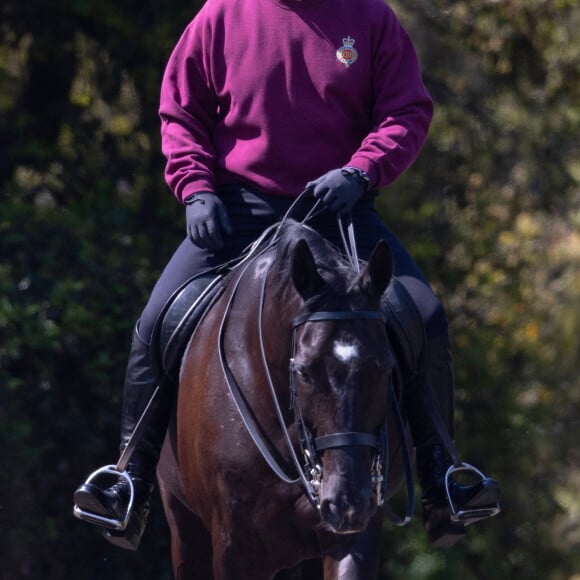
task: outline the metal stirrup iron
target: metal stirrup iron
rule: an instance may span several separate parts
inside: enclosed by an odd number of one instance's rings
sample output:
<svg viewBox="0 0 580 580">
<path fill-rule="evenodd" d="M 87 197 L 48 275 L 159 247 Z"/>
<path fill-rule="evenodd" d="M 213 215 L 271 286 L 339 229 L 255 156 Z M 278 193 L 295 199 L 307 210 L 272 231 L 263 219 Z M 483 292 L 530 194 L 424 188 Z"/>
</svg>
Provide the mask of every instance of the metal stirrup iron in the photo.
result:
<svg viewBox="0 0 580 580">
<path fill-rule="evenodd" d="M 451 475 L 461 471 L 465 471 L 476 474 L 482 481 L 488 478 L 481 471 L 472 465 L 461 460 L 459 453 L 435 404 L 431 385 L 427 382 L 425 397 L 425 403 L 430 417 L 434 427 L 440 440 L 452 461 L 452 465 L 448 469 L 445 476 L 445 489 L 450 511 L 450 519 L 454 522 L 461 523 L 466 526 L 480 520 L 495 516 L 500 513 L 501 508 L 498 502 L 495 506 L 489 506 L 459 509 L 455 504 L 451 496 L 450 487 Z"/>
<path fill-rule="evenodd" d="M 466 526 L 476 522 L 480 520 L 492 517 L 500 513 L 501 508 L 498 502 L 495 506 L 488 506 L 460 509 L 455 504 L 451 496 L 449 484 L 451 475 L 456 472 L 463 471 L 468 471 L 477 474 L 482 481 L 487 478 L 481 471 L 472 465 L 462 462 L 459 466 L 451 465 L 447 471 L 445 477 L 445 490 L 450 509 L 450 518 L 452 522 L 461 523 Z"/>
<path fill-rule="evenodd" d="M 155 389 L 132 434 L 127 444 L 122 452 L 116 465 L 108 465 L 100 468 L 89 475 L 84 484 L 93 484 L 98 480 L 115 477 L 117 481 L 121 479 L 127 482 L 130 494 L 128 504 L 122 518 L 109 518 L 93 512 L 84 510 L 77 505 L 74 506 L 73 511 L 74 516 L 89 523 L 103 526 L 107 528 L 119 531 L 124 531 L 128 524 L 133 507 L 135 495 L 134 485 L 126 468 L 140 441 L 145 428 L 149 421 L 151 407 L 158 395 L 161 388 L 159 384 Z"/>
</svg>

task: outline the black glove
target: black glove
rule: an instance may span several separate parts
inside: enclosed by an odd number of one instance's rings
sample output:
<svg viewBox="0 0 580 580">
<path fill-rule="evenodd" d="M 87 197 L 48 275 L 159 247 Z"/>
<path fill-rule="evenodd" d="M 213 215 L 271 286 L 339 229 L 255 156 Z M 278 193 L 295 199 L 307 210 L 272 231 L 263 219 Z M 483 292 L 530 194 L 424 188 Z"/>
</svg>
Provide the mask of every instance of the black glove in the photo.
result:
<svg viewBox="0 0 580 580">
<path fill-rule="evenodd" d="M 186 207 L 186 217 L 187 235 L 194 244 L 203 249 L 216 250 L 223 248 L 224 244 L 224 233 L 232 235 L 232 230 L 225 206 L 223 202 L 216 194 L 209 192 L 199 192 L 190 196 L 184 200 Z"/>
<path fill-rule="evenodd" d="M 360 177 L 361 174 L 355 170 L 338 168 L 330 171 L 315 180 L 308 183 L 306 189 L 312 189 L 313 196 L 317 199 L 321 200 L 322 204 L 333 212 L 345 214 L 350 212 L 358 200 L 368 188 L 368 182 Z"/>
</svg>

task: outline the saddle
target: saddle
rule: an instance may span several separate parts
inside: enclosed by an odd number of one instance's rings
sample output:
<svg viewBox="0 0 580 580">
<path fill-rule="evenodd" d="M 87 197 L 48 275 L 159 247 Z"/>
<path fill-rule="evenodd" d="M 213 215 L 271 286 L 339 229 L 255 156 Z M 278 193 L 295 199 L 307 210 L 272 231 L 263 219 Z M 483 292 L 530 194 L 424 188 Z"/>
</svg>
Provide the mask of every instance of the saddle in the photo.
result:
<svg viewBox="0 0 580 580">
<path fill-rule="evenodd" d="M 183 284 L 168 301 L 159 315 L 154 328 L 151 344 L 152 361 L 158 378 L 164 377 L 177 384 L 182 358 L 186 348 L 197 327 L 206 313 L 223 292 L 227 284 L 224 271 L 217 273 L 213 270 L 200 273 Z M 383 297 L 383 307 L 387 321 L 387 331 L 395 353 L 399 367 L 404 375 L 414 372 L 419 366 L 424 344 L 424 326 L 414 303 L 406 290 L 397 278 L 393 278 Z"/>
<path fill-rule="evenodd" d="M 226 287 L 223 272 L 217 273 L 214 269 L 199 274 L 189 279 L 171 296 L 158 316 L 153 330 L 150 348 L 152 363 L 159 382 L 164 378 L 175 384 L 178 382 L 181 361 L 187 346 L 195 331 L 205 314 L 219 297 Z"/>
</svg>

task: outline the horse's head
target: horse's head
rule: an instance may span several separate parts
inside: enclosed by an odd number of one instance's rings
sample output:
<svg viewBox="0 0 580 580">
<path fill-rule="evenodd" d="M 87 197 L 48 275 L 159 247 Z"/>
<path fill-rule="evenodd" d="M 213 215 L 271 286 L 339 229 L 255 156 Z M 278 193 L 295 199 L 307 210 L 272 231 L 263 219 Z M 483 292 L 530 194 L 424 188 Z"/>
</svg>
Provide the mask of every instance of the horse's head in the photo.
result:
<svg viewBox="0 0 580 580">
<path fill-rule="evenodd" d="M 377 501 L 372 482 L 372 465 L 377 456 L 375 445 L 386 415 L 388 391 L 393 362 L 381 308 L 381 298 L 392 277 L 392 255 L 386 243 L 381 242 L 375 248 L 369 261 L 360 273 L 356 272 L 345 262 L 334 256 L 329 260 L 316 251 L 316 259 L 307 241 L 301 240 L 294 245 L 291 257 L 291 279 L 301 307 L 295 320 L 294 353 L 292 367 L 295 375 L 296 403 L 322 463 L 322 477 L 319 491 L 320 511 L 323 522 L 336 533 L 354 533 L 364 528 L 377 509 Z"/>
</svg>

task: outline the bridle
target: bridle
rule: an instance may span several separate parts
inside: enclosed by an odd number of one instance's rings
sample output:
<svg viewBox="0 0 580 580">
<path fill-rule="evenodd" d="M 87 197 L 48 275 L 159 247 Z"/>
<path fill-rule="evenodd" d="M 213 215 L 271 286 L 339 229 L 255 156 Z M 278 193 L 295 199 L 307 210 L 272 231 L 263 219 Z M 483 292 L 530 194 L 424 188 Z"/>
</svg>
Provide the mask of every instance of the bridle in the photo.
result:
<svg viewBox="0 0 580 580">
<path fill-rule="evenodd" d="M 250 266 L 249 262 L 237 278 L 224 312 L 219 332 L 219 353 L 221 365 L 230 393 L 248 432 L 257 448 L 269 466 L 280 479 L 288 483 L 301 483 L 308 497 L 316 507 L 320 507 L 319 490 L 323 474 L 320 456 L 325 450 L 353 446 L 367 446 L 377 451 L 372 464 L 372 479 L 377 496 L 377 503 L 382 506 L 388 466 L 387 449 L 387 431 L 383 424 L 378 433 L 350 432 L 342 432 L 324 435 L 314 438 L 305 424 L 298 400 L 296 384 L 296 370 L 294 362 L 296 347 L 296 330 L 305 323 L 333 320 L 376 320 L 386 324 L 385 316 L 382 312 L 372 310 L 350 311 L 342 310 L 313 312 L 296 317 L 292 324 L 293 331 L 291 353 L 289 364 L 290 409 L 294 411 L 294 418 L 298 431 L 302 459 L 297 455 L 278 399 L 277 390 L 274 384 L 267 360 L 263 335 L 263 316 L 267 271 L 263 272 L 258 313 L 259 343 L 262 362 L 277 418 L 298 477 L 294 477 L 288 474 L 280 463 L 266 438 L 257 424 L 228 363 L 224 348 L 225 330 L 234 299 L 245 271 Z"/>
<path fill-rule="evenodd" d="M 245 399 L 228 363 L 224 346 L 226 326 L 237 291 L 246 271 L 254 261 L 275 246 L 277 230 L 273 230 L 273 240 L 267 241 L 262 248 L 253 248 L 252 258 L 239 265 L 241 269 L 228 300 L 219 329 L 218 349 L 222 369 L 232 398 L 242 420 L 257 449 L 271 469 L 282 481 L 293 484 L 300 483 L 312 504 L 320 509 L 319 491 L 324 473 L 320 456 L 325 450 L 355 446 L 368 447 L 376 451 L 371 465 L 371 478 L 378 506 L 383 505 L 388 477 L 389 460 L 388 453 L 389 447 L 385 408 L 385 420 L 376 433 L 354 432 L 340 432 L 313 437 L 306 425 L 299 405 L 296 386 L 296 369 L 294 361 L 297 329 L 305 323 L 333 320 L 377 320 L 386 325 L 385 313 L 373 310 L 346 311 L 342 310 L 312 312 L 296 317 L 292 324 L 292 344 L 289 371 L 290 408 L 294 413 L 294 421 L 298 431 L 301 459 L 297 454 L 278 399 L 277 390 L 274 384 L 267 360 L 263 335 L 263 316 L 267 275 L 271 264 L 263 271 L 258 312 L 259 345 L 265 375 L 280 428 L 297 477 L 289 475 L 278 459 L 278 453 L 264 435 Z M 389 511 L 388 515 L 396 525 L 405 525 L 411 520 L 414 509 L 414 493 L 410 459 L 406 443 L 405 431 L 393 385 L 391 382 L 389 395 L 397 418 L 397 426 L 403 452 L 407 482 L 408 505 L 404 520 Z M 338 221 L 346 252 L 353 267 L 360 271 L 358 259 L 356 253 L 352 223 L 348 223 L 349 243 L 346 239 L 339 216 Z"/>
<path fill-rule="evenodd" d="M 376 450 L 371 467 L 371 481 L 373 485 L 377 506 L 384 506 L 389 466 L 389 444 L 386 417 L 377 433 L 353 432 L 339 432 L 314 438 L 306 426 L 299 405 L 296 384 L 296 369 L 294 360 L 296 345 L 296 331 L 303 323 L 332 320 L 377 320 L 386 325 L 386 316 L 380 311 L 339 311 L 319 311 L 296 317 L 293 322 L 292 351 L 289 368 L 290 407 L 294 410 L 295 422 L 298 426 L 301 451 L 305 460 L 305 470 L 308 475 L 306 488 L 308 496 L 316 506 L 320 508 L 319 491 L 323 475 L 320 454 L 327 449 L 340 448 L 352 446 L 365 446 Z M 385 505 L 387 515 L 396 526 L 405 526 L 411 521 L 414 511 L 414 488 L 410 454 L 408 450 L 404 424 L 395 390 L 395 383 L 392 379 L 389 385 L 389 397 L 395 420 L 403 457 L 407 487 L 407 508 L 404 517 L 399 517 L 389 506 Z"/>
<path fill-rule="evenodd" d="M 365 446 L 376 450 L 371 469 L 371 480 L 373 484 L 378 505 L 382 505 L 387 477 L 388 463 L 385 456 L 387 452 L 387 432 L 384 421 L 378 433 L 371 433 L 351 431 L 322 435 L 314 438 L 306 425 L 300 408 L 296 383 L 296 368 L 295 364 L 296 342 L 296 333 L 298 328 L 308 322 L 314 322 L 338 320 L 377 320 L 386 325 L 386 316 L 379 311 L 319 311 L 305 314 L 295 318 L 292 325 L 293 331 L 289 372 L 290 409 L 294 411 L 295 423 L 298 427 L 300 446 L 305 462 L 304 468 L 308 475 L 308 487 L 310 499 L 319 507 L 319 490 L 322 479 L 322 463 L 320 456 L 325 450 L 355 446 Z"/>
</svg>

